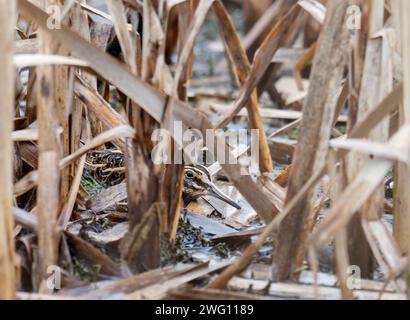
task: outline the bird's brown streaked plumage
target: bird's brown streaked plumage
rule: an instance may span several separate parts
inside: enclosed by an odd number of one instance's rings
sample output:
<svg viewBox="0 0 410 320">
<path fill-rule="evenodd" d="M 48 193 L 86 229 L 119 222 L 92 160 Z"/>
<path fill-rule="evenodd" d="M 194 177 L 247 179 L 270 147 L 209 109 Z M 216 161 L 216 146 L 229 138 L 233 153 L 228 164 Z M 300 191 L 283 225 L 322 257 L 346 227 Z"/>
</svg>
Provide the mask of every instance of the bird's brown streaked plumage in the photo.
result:
<svg viewBox="0 0 410 320">
<path fill-rule="evenodd" d="M 238 209 L 242 209 L 237 203 L 227 196 L 220 191 L 217 186 L 213 183 L 211 174 L 205 166 L 197 165 L 195 166 L 186 166 L 185 170 L 184 179 L 184 202 L 188 203 L 197 199 L 203 196 L 209 196 L 214 197 L 221 200 L 230 205 Z"/>
</svg>

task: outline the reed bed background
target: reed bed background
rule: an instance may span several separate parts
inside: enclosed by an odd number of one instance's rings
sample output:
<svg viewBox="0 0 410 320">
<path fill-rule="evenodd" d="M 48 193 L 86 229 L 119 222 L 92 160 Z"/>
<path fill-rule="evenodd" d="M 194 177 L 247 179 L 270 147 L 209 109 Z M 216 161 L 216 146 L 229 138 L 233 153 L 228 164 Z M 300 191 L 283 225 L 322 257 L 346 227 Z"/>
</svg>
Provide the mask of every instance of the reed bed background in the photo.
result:
<svg viewBox="0 0 410 320">
<path fill-rule="evenodd" d="M 410 2 L 406 0 L 272 0 L 266 1 L 166 0 L 0 0 L 0 280 L 0 299 L 161 299 L 165 298 L 228 299 L 322 298 L 327 299 L 409 299 L 410 199 Z M 151 138 L 157 128 L 169 129 L 176 144 L 184 149 L 188 145 L 171 128 L 179 120 L 185 129 L 210 130 L 240 128 L 257 129 L 259 160 L 252 174 L 244 175 L 242 170 L 252 170 L 242 161 L 232 164 L 213 162 L 208 169 L 216 176 L 224 176 L 226 190 L 244 208 L 238 211 L 202 199 L 186 204 L 183 200 L 184 164 L 155 165 L 150 157 L 155 146 Z M 220 54 L 212 66 L 214 72 L 201 71 L 206 54 L 214 49 Z M 201 245 L 195 248 L 211 254 L 204 260 L 187 249 L 187 235 Z M 236 150 L 226 143 L 224 153 L 240 159 L 248 150 Z M 204 35 L 204 29 L 211 33 L 211 40 Z M 323 256 L 330 260 L 323 269 Z"/>
</svg>

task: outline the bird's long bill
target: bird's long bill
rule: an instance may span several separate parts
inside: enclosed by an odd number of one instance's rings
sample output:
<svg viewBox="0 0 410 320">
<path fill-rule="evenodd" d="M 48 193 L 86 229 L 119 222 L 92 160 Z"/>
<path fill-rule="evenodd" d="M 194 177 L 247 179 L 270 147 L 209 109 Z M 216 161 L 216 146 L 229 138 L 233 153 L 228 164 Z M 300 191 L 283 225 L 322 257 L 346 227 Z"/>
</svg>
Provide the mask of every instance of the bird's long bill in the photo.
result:
<svg viewBox="0 0 410 320">
<path fill-rule="evenodd" d="M 216 198 L 219 199 L 232 206 L 239 210 L 242 208 L 234 201 L 229 197 L 224 194 L 214 185 L 212 185 L 208 192 L 208 195 Z"/>
</svg>

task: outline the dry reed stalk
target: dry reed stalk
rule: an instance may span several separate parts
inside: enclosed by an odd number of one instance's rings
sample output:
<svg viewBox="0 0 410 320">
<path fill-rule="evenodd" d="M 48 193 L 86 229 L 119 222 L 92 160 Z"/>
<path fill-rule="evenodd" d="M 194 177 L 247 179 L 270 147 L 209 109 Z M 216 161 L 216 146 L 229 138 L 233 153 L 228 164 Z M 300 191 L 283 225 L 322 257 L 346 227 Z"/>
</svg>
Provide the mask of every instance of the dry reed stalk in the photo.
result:
<svg viewBox="0 0 410 320">
<path fill-rule="evenodd" d="M 250 50 L 250 54 L 256 50 L 251 50 L 251 48 L 264 34 L 270 28 L 272 24 L 277 15 L 277 12 L 283 1 L 284 0 L 278 0 L 271 4 L 269 8 L 264 12 L 262 17 L 254 24 L 246 34 L 242 41 L 242 45 L 245 51 Z M 252 14 L 253 12 L 246 7 L 250 1 L 244 2 L 245 20 L 248 16 L 250 20 L 256 18 Z"/>
<path fill-rule="evenodd" d="M 311 237 L 311 243 L 317 248 L 323 248 L 339 229 L 347 224 L 351 218 L 362 206 L 373 193 L 373 191 L 379 187 L 389 169 L 390 169 L 394 160 L 383 157 L 371 160 L 369 160 L 364 164 L 363 169 L 353 182 L 349 184 L 342 194 L 337 200 L 332 208 L 328 213 L 325 219 L 317 228 Z M 400 129 L 389 141 L 386 145 L 385 151 L 394 148 L 400 149 L 405 154 L 410 148 L 407 140 L 410 135 L 410 125 L 403 125 Z"/>
<path fill-rule="evenodd" d="M 150 285 L 142 289 L 137 290 L 128 295 L 127 294 L 127 299 L 133 300 L 137 300 L 146 299 L 155 300 L 164 299 L 167 295 L 168 291 L 174 289 L 192 281 L 196 279 L 201 278 L 207 276 L 207 275 L 225 268 L 232 264 L 232 260 L 229 260 L 216 263 L 212 265 L 206 265 L 201 268 L 195 269 L 191 272 L 186 273 L 175 277 L 171 279 L 158 283 Z"/>
<path fill-rule="evenodd" d="M 58 130 L 59 126 L 58 112 L 55 106 L 56 96 L 55 67 L 48 65 L 44 65 L 37 68 L 37 78 L 36 82 L 37 98 L 37 113 L 39 136 L 39 179 L 37 193 L 37 201 L 39 228 L 38 233 L 39 257 L 39 264 L 37 272 L 37 283 L 39 290 L 43 292 L 47 290 L 42 284 L 46 276 L 46 271 L 48 267 L 56 264 L 58 256 L 57 227 L 57 219 L 59 210 L 60 184 L 60 171 L 58 166 L 61 155 L 61 142 Z M 54 54 L 56 44 L 52 36 L 43 29 L 39 29 L 39 52 L 45 54 Z"/>
<path fill-rule="evenodd" d="M 266 66 L 267 68 L 258 84 L 257 89 L 259 98 L 266 91 L 274 102 L 280 103 L 282 99 L 281 95 L 277 91 L 275 84 L 275 78 L 277 74 L 281 67 L 281 64 L 270 63 Z M 308 16 L 304 11 L 298 8 L 298 12 L 291 18 L 290 25 L 286 28 L 282 38 L 280 40 L 278 47 L 292 47 L 296 40 L 298 36 L 302 30 Z M 295 6 L 300 7 L 300 2 L 296 0 L 287 0 L 281 2 L 277 15 L 278 19 L 285 17 L 290 10 Z M 256 54 L 254 60 L 256 63 Z M 260 47 L 263 48 L 263 43 Z"/>
<path fill-rule="evenodd" d="M 213 11 L 217 19 L 220 34 L 222 35 L 225 45 L 225 49 L 229 58 L 231 63 L 234 65 L 239 81 L 238 85 L 243 85 L 246 83 L 248 74 L 251 68 L 248 58 L 245 51 L 242 47 L 240 40 L 236 32 L 232 19 L 224 7 L 223 3 L 220 1 L 216 1 L 213 7 Z M 250 102 L 246 106 L 248 113 L 251 128 L 259 131 L 259 165 L 261 173 L 269 173 L 273 171 L 272 159 L 268 144 L 263 122 L 259 110 L 258 96 L 255 89 L 250 98 Z"/>
<path fill-rule="evenodd" d="M 394 235 L 404 255 L 408 253 L 408 243 L 410 240 L 408 228 L 409 227 L 408 220 L 410 219 L 409 210 L 410 206 L 408 194 L 409 194 L 410 190 L 407 184 L 407 166 L 403 163 L 397 163 L 396 165 L 394 174 L 395 186 L 393 209 L 394 213 Z M 399 50 L 404 58 L 406 57 L 404 54 L 405 47 L 408 42 L 408 30 L 404 29 L 408 27 L 406 19 L 407 12 L 403 12 L 407 3 L 406 1 L 396 0 L 392 2 L 392 10 L 395 29 L 401 41 L 398 42 Z M 399 124 L 401 125 L 409 121 L 408 113 L 402 104 L 399 110 Z M 404 59 L 403 62 L 403 70 L 406 71 L 405 66 L 406 60 Z M 403 97 L 401 98 L 405 101 L 404 93 L 406 90 L 404 85 Z"/>
<path fill-rule="evenodd" d="M 106 130 L 111 129 L 120 126 L 128 125 L 127 121 L 106 102 L 94 89 L 81 78 L 78 78 L 75 82 L 74 87 L 74 91 L 77 97 L 90 112 L 91 113 L 95 114 L 96 118 L 102 125 Z M 126 150 L 126 140 L 116 140 L 115 143 L 124 153 Z M 76 152 L 78 147 L 71 152 L 73 153 Z"/>
<path fill-rule="evenodd" d="M 163 220 L 163 231 L 169 234 L 169 239 L 173 240 L 176 235 L 179 223 L 182 203 L 182 197 L 184 185 L 184 176 L 185 166 L 183 162 L 182 164 L 175 164 L 165 165 L 162 183 L 161 197 L 165 203 L 165 210 Z M 178 29 L 180 37 L 179 39 L 180 47 L 178 59 L 178 66 L 184 65 L 182 72 L 174 80 L 173 90 L 172 94 L 183 102 L 188 102 L 188 95 L 189 81 L 192 75 L 193 51 L 192 46 L 189 51 L 185 46 L 188 41 L 191 31 L 190 26 L 192 22 L 194 14 L 194 1 L 190 0 L 178 6 Z M 174 143 L 172 143 L 171 150 L 172 155 L 175 151 Z M 184 54 L 188 51 L 188 55 Z"/>
<path fill-rule="evenodd" d="M 61 156 L 67 156 L 70 152 L 70 131 L 69 110 L 67 105 L 68 87 L 68 73 L 69 67 L 64 65 L 55 65 L 54 70 L 55 96 L 55 103 L 54 107 L 57 111 L 58 123 L 62 130 L 60 144 L 61 142 Z M 69 167 L 60 173 L 60 210 L 68 198 L 71 180 Z M 69 52 L 65 47 L 55 48 L 54 54 L 65 56 L 69 56 Z M 52 1 L 48 0 L 48 5 L 57 5 L 61 11 L 64 6 L 64 0 L 54 0 Z"/>
<path fill-rule="evenodd" d="M 279 48 L 282 40 L 287 38 L 291 34 L 294 29 L 290 27 L 300 12 L 300 8 L 298 5 L 294 5 L 290 8 L 285 6 L 284 12 L 285 12 L 284 16 L 278 21 L 273 29 L 265 39 L 258 52 L 256 55 L 246 83 L 242 87 L 239 96 L 235 102 L 234 106 L 221 118 L 215 128 L 224 128 L 241 110 L 241 109 L 247 105 L 254 91 L 258 84 L 262 79 L 269 68 L 271 59 Z"/>
<path fill-rule="evenodd" d="M 142 288 L 161 282 L 161 283 L 177 276 L 196 270 L 202 265 L 184 264 L 183 265 L 171 266 L 156 269 L 152 270 L 115 281 L 99 289 L 94 290 L 87 294 L 81 296 L 82 299 L 101 299 L 121 291 L 123 294 L 127 294 Z"/>
<path fill-rule="evenodd" d="M 397 235 L 399 244 L 406 253 L 409 258 L 410 246 L 410 205 L 409 201 L 410 187 L 410 170 L 409 163 L 407 163 L 407 167 L 400 170 L 401 176 L 401 180 L 398 186 L 397 196 L 401 202 L 399 209 L 396 212 L 397 225 L 402 224 Z M 409 1 L 401 0 L 401 28 L 403 59 L 404 83 L 403 108 L 401 117 L 405 124 L 410 124 L 410 5 Z M 408 257 L 407 276 L 407 298 L 410 299 L 410 260 Z"/>
<path fill-rule="evenodd" d="M 343 1 L 339 2 L 329 2 L 326 18 L 318 46 L 319 48 L 315 57 L 310 81 L 311 83 L 308 95 L 305 101 L 300 132 L 304 132 L 299 139 L 299 144 L 294 159 L 287 199 L 288 203 L 317 169 L 324 165 L 328 147 L 328 142 L 335 117 L 336 105 L 332 98 L 342 78 L 343 69 L 347 61 L 348 35 L 345 26 L 345 12 L 352 1 Z M 308 220 L 311 210 L 311 201 L 313 193 L 311 192 L 301 201 L 284 220 L 281 226 L 277 250 L 274 257 L 273 266 L 273 275 L 276 280 L 285 280 L 290 278 L 293 272 L 301 266 L 305 255 L 306 241 L 311 224 Z"/>
<path fill-rule="evenodd" d="M 83 153 L 80 159 L 76 173 L 72 182 L 70 190 L 68 195 L 67 200 L 62 208 L 58 223 L 60 228 L 63 230 L 65 230 L 70 220 L 77 198 L 78 193 L 80 186 L 86 161 L 86 153 Z M 91 132 L 90 123 L 88 118 L 88 114 L 86 112 L 86 129 L 84 133 L 86 144 L 90 141 Z M 60 160 L 60 168 L 64 171 L 64 166 L 62 166 Z M 70 155 L 71 156 L 75 155 L 75 153 Z"/>
<path fill-rule="evenodd" d="M 363 67 L 363 77 L 361 81 L 361 88 L 358 103 L 357 116 L 356 121 L 360 121 L 391 91 L 393 80 L 391 71 L 386 71 L 389 65 L 388 57 L 384 57 L 382 47 L 385 40 L 381 37 L 375 37 L 375 33 L 383 29 L 384 19 L 384 0 L 375 0 L 371 2 L 368 23 L 369 37 Z M 373 196 L 369 198 L 365 205 L 360 211 L 360 215 L 355 215 L 349 225 L 349 253 L 352 264 L 360 266 L 363 277 L 370 278 L 373 272 L 373 258 L 363 230 L 361 224 L 362 219 L 377 219 L 381 217 L 384 204 L 384 187 L 380 186 Z M 362 165 L 363 157 L 354 153 L 350 155 L 347 168 L 349 182 L 355 179 L 358 173 L 363 169 Z M 389 120 L 385 119 L 369 134 L 369 138 L 373 141 L 379 141 L 386 142 L 388 138 L 388 128 Z"/>
<path fill-rule="evenodd" d="M 357 121 L 359 102 L 359 96 L 361 87 L 367 42 L 367 35 L 369 26 L 368 19 L 369 21 L 370 1 L 362 0 L 358 3 L 361 5 L 362 11 L 361 28 L 355 32 L 352 41 L 353 51 L 350 58 L 349 68 L 350 90 L 348 105 L 348 114 L 349 118 L 348 125 L 348 130 L 351 130 L 355 125 Z"/>
<path fill-rule="evenodd" d="M 348 249 L 347 232 L 346 228 L 342 228 L 337 234 L 335 238 L 335 254 L 336 270 L 338 277 L 341 290 L 341 294 L 343 299 L 353 300 L 353 294 L 351 290 L 347 284 L 348 276 L 346 272 L 350 264 L 349 260 Z M 338 167 L 337 159 L 337 155 L 334 150 L 329 151 L 328 164 L 328 170 L 330 178 L 332 184 L 331 188 L 332 198 L 337 199 L 340 195 L 346 184 L 345 178 L 343 174 L 343 163 L 342 161 Z"/>
<path fill-rule="evenodd" d="M 152 146 L 150 142 L 151 135 L 156 126 L 155 120 L 136 103 L 129 100 L 128 116 L 130 121 L 136 129 L 135 137 L 127 143 L 127 184 L 129 215 L 130 219 L 129 234 L 122 243 L 122 255 L 130 267 L 134 264 L 133 268 L 137 271 L 151 270 L 160 266 L 160 245 L 161 219 L 156 213 L 163 208 L 157 204 L 159 197 L 159 178 L 150 157 Z M 151 1 L 145 1 L 143 5 L 143 36 L 142 53 L 138 49 L 137 43 L 139 39 L 135 34 L 128 31 L 125 8 L 122 4 L 112 0 L 108 0 L 107 3 L 114 22 L 114 27 L 124 54 L 124 58 L 134 76 L 142 75 L 142 79 L 151 85 L 155 84 L 156 69 L 161 49 L 164 50 L 164 40 L 158 16 Z M 138 21 L 134 19 L 132 27 L 136 30 Z M 137 62 L 142 59 L 142 63 L 140 71 Z M 144 226 L 144 233 L 138 232 Z"/>
<path fill-rule="evenodd" d="M 16 21 L 16 10 L 15 1 L 5 0 L 1 0 L 0 3 L 0 70 L 2 70 L 2 75 L 0 78 L 0 100 L 1 105 L 0 130 L 0 139 L 1 143 L 0 152 L 0 175 L 1 179 L 0 188 L 0 280 L 0 299 L 11 299 L 15 298 L 16 284 L 13 230 L 13 217 L 12 213 L 13 191 L 13 143 L 11 139 L 11 135 L 13 130 L 14 106 L 14 92 L 15 74 L 13 62 L 14 44 L 14 29 Z"/>
<path fill-rule="evenodd" d="M 79 147 L 80 149 L 80 143 L 83 121 L 83 111 L 86 107 L 84 102 L 74 96 L 72 103 L 65 108 L 71 112 L 70 133 L 70 153 L 75 153 Z M 80 5 L 86 3 L 86 0 L 81 0 L 72 10 L 72 16 L 73 24 L 72 29 L 74 30 L 87 41 L 91 41 L 90 29 L 89 25 L 88 14 L 84 11 L 80 9 Z M 97 82 L 96 77 L 87 73 L 82 70 L 78 70 L 74 68 L 69 69 L 70 85 L 74 82 L 74 88 L 75 86 L 75 73 L 80 73 L 82 79 L 88 86 L 94 90 L 97 90 Z M 98 118 L 98 113 L 91 111 L 88 115 L 91 127 L 91 131 L 96 135 L 102 132 L 103 128 L 101 118 Z M 76 165 L 71 165 L 71 176 L 76 176 Z M 89 111 L 92 108 L 88 108 Z"/>
</svg>

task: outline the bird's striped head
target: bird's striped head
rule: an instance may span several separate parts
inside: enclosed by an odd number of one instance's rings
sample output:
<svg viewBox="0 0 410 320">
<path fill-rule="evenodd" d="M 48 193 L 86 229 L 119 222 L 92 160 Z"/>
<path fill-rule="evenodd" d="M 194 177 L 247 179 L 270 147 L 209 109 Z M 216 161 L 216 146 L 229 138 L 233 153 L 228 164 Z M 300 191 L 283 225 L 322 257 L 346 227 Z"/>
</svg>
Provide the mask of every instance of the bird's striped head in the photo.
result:
<svg viewBox="0 0 410 320">
<path fill-rule="evenodd" d="M 205 166 L 199 165 L 192 166 L 188 164 L 185 168 L 184 179 L 184 201 L 188 203 L 199 198 L 203 196 L 211 196 L 219 199 L 238 209 L 242 209 L 237 203 L 227 196 L 221 192 L 217 186 L 213 182 L 212 175 L 210 171 Z"/>
</svg>

